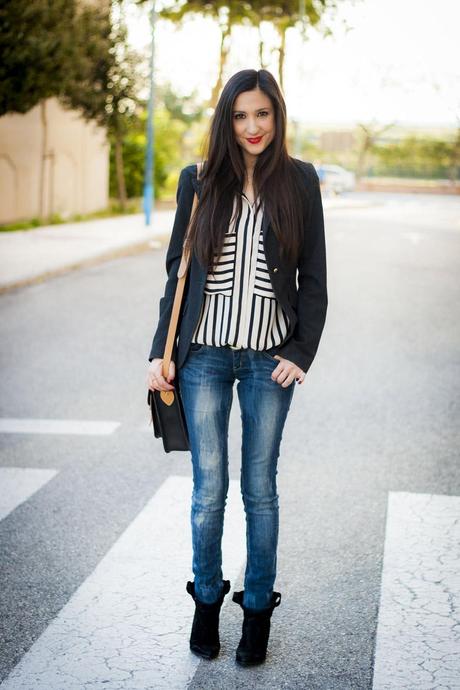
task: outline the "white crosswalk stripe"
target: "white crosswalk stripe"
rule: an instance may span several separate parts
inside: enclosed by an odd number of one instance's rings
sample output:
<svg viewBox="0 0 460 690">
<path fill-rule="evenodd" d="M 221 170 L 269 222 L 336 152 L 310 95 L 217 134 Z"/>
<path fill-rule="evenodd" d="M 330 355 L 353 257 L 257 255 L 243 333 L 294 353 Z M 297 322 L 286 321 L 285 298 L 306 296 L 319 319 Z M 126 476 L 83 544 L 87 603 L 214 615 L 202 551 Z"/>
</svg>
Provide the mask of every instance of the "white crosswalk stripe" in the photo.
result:
<svg viewBox="0 0 460 690">
<path fill-rule="evenodd" d="M 51 469 L 21 468 L 19 467 L 0 467 L 0 521 L 4 518 L 19 505 L 24 502 L 49 481 L 57 474 L 57 470 Z"/>
<path fill-rule="evenodd" d="M 1 685 L 3 690 L 80 690 L 85 687 L 106 688 L 121 690 L 184 690 L 194 674 L 199 661 L 187 648 L 194 607 L 193 602 L 185 590 L 186 579 L 191 577 L 191 544 L 189 520 L 192 483 L 190 478 L 169 477 L 109 551 L 94 570 Z M 245 561 L 245 536 L 244 515 L 238 484 L 234 479 L 230 484 L 226 513 L 223 546 L 224 574 L 233 584 Z"/>
<path fill-rule="evenodd" d="M 460 497 L 400 492 L 389 492 L 383 571 L 374 668 L 373 690 L 445 690 L 460 689 Z"/>
<path fill-rule="evenodd" d="M 107 435 L 111 434 L 120 426 L 120 422 L 110 421 L 65 420 L 49 419 L 0 418 L 0 433 L 47 434 L 102 435 Z"/>
</svg>

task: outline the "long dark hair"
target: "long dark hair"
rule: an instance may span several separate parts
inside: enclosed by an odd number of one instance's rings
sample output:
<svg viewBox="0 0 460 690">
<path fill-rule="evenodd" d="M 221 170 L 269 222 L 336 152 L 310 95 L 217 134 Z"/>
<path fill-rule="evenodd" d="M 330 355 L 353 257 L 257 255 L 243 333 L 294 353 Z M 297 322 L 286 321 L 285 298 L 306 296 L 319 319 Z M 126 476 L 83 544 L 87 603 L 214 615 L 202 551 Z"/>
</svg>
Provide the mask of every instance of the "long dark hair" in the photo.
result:
<svg viewBox="0 0 460 690">
<path fill-rule="evenodd" d="M 273 139 L 262 153 L 258 155 L 253 175 L 254 195 L 264 201 L 264 213 L 268 214 L 274 232 L 280 244 L 280 251 L 287 263 L 295 265 L 302 245 L 303 235 L 303 223 L 308 207 L 308 192 L 299 174 L 298 164 L 288 155 L 286 141 L 286 104 L 273 74 L 266 70 L 245 69 L 236 73 L 228 80 L 219 98 L 203 148 L 203 165 L 200 177 L 202 187 L 197 211 L 191 223 L 188 242 L 189 248 L 194 251 L 200 263 L 208 269 L 212 269 L 215 259 L 221 253 L 225 234 L 230 223 L 235 195 L 237 199 L 237 214 L 242 212 L 242 200 L 240 195 L 243 190 L 246 168 L 243 153 L 236 140 L 233 128 L 233 102 L 241 92 L 253 90 L 258 87 L 269 97 L 273 107 L 275 132 Z"/>
</svg>

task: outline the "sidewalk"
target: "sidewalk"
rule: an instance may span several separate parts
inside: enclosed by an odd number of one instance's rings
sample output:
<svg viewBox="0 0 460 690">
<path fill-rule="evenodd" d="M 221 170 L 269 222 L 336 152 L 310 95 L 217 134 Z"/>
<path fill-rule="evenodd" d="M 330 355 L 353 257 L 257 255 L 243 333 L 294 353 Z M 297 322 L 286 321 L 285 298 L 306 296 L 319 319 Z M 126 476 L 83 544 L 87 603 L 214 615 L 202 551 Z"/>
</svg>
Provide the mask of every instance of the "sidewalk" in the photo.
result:
<svg viewBox="0 0 460 690">
<path fill-rule="evenodd" d="M 40 281 L 65 272 L 113 258 L 145 250 L 152 246 L 161 246 L 161 240 L 166 241 L 171 230 L 174 218 L 174 211 L 163 211 L 153 213 L 150 227 L 145 225 L 145 218 L 143 214 L 139 214 L 42 227 L 30 230 L 0 233 L 0 292 Z"/>
<path fill-rule="evenodd" d="M 0 293 L 19 287 L 35 283 L 78 268 L 114 258 L 148 250 L 150 248 L 159 248 L 168 241 L 173 224 L 175 210 L 160 210 L 153 213 L 150 227 L 145 225 L 145 218 L 143 214 L 139 214 L 42 227 L 30 230 L 10 232 L 0 232 Z M 363 207 L 369 203 L 348 198 L 326 198 L 323 199 L 324 209 Z"/>
</svg>

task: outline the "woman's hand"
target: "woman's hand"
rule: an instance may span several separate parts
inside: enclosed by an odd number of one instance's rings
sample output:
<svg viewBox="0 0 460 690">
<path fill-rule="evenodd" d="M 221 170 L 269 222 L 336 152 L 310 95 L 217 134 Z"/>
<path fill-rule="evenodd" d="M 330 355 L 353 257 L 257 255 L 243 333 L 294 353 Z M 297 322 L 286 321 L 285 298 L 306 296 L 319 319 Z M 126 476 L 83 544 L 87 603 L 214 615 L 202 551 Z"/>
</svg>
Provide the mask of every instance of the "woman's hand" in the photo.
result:
<svg viewBox="0 0 460 690">
<path fill-rule="evenodd" d="M 279 355 L 274 355 L 274 358 L 279 360 L 280 362 L 271 374 L 271 378 L 283 387 L 287 387 L 296 379 L 300 385 L 305 379 L 305 372 L 299 368 L 296 364 L 287 359 L 284 358 Z"/>
<path fill-rule="evenodd" d="M 171 359 L 167 379 L 164 378 L 162 370 L 163 364 L 163 358 L 154 358 L 150 363 L 148 370 L 148 375 L 147 379 L 148 387 L 151 391 L 156 390 L 174 390 L 174 386 L 168 383 L 173 380 L 175 376 L 175 364 Z"/>
</svg>

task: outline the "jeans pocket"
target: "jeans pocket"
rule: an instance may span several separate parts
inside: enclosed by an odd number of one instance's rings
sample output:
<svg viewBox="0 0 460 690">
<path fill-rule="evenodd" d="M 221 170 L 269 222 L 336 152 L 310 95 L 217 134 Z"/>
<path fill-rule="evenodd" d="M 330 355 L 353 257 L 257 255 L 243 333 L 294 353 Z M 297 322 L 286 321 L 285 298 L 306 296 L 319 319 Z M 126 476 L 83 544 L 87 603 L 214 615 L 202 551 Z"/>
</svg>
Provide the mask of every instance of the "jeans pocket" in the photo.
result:
<svg viewBox="0 0 460 690">
<path fill-rule="evenodd" d="M 275 363 L 275 362 L 277 363 L 280 361 L 276 359 L 275 360 L 274 356 L 265 351 L 259 351 L 259 352 L 271 361 Z"/>
<path fill-rule="evenodd" d="M 189 351 L 192 352 L 198 352 L 205 346 L 201 343 L 192 342 L 191 344 L 190 342 Z"/>
</svg>

